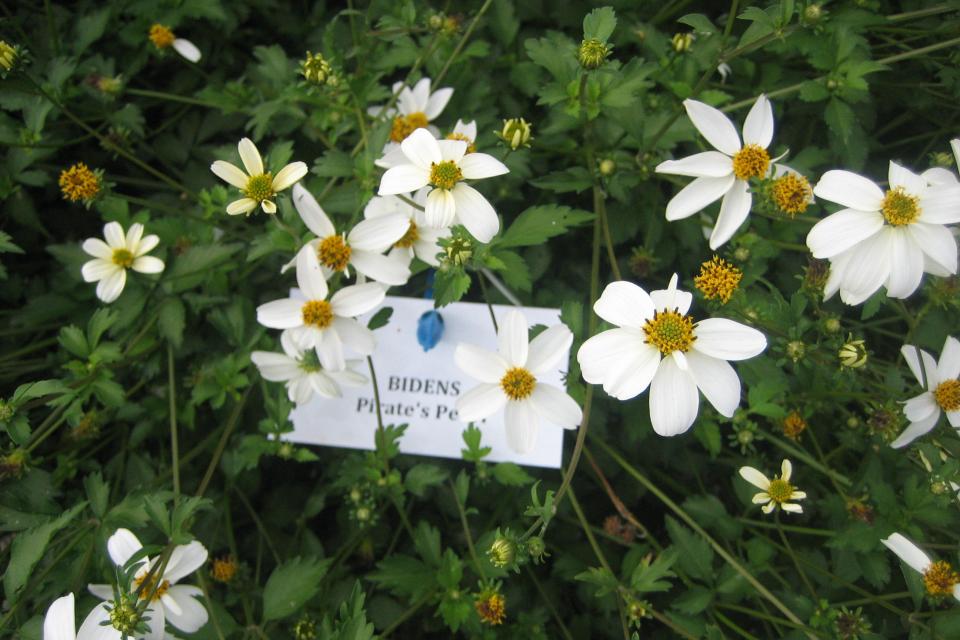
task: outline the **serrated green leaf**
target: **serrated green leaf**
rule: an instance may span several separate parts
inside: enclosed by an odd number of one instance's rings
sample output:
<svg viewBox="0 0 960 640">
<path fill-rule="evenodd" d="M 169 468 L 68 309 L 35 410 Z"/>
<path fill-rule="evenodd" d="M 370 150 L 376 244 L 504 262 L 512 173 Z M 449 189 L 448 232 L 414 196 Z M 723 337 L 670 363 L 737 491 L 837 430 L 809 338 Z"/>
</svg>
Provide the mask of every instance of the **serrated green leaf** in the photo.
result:
<svg viewBox="0 0 960 640">
<path fill-rule="evenodd" d="M 543 205 L 528 208 L 518 216 L 496 244 L 500 247 L 513 247 L 538 245 L 550 238 L 563 234 L 570 228 L 591 221 L 595 215 L 586 211 L 558 205 Z"/>
<path fill-rule="evenodd" d="M 613 8 L 607 6 L 594 9 L 583 19 L 583 35 L 584 39 L 595 39 L 605 42 L 610 38 L 617 24 L 617 19 Z"/>
<path fill-rule="evenodd" d="M 453 302 L 459 301 L 466 293 L 469 289 L 471 282 L 470 276 L 461 269 L 452 268 L 448 270 L 437 270 L 434 283 L 434 298 L 436 307 L 442 307 Z"/>
<path fill-rule="evenodd" d="M 533 482 L 535 479 L 528 474 L 519 466 L 513 463 L 507 462 L 503 462 L 495 465 L 492 470 L 494 478 L 501 484 L 509 486 L 522 486 Z"/>
<path fill-rule="evenodd" d="M 423 497 L 429 487 L 442 483 L 448 476 L 448 472 L 444 469 L 432 464 L 423 463 L 415 466 L 408 471 L 404 479 L 404 484 L 408 491 L 419 497 Z"/>
<path fill-rule="evenodd" d="M 185 327 L 185 319 L 186 311 L 182 302 L 177 297 L 168 297 L 159 308 L 157 324 L 160 335 L 170 342 L 175 348 L 179 348 L 182 343 L 183 335 Z"/>
<path fill-rule="evenodd" d="M 297 612 L 318 592 L 321 580 L 326 573 L 332 561 L 309 556 L 303 558 L 297 557 L 278 566 L 271 574 L 264 588 L 263 595 L 263 621 L 282 619 Z"/>
<path fill-rule="evenodd" d="M 79 513 L 86 507 L 87 503 L 83 501 L 61 514 L 58 518 L 23 532 L 15 537 L 10 548 L 10 560 L 5 571 L 3 578 L 5 596 L 8 600 L 15 601 L 19 596 L 18 592 L 26 583 L 35 565 L 42 557 L 52 536 L 68 524 Z"/>
<path fill-rule="evenodd" d="M 666 516 L 666 522 L 667 530 L 672 541 L 679 551 L 678 564 L 685 573 L 691 577 L 706 581 L 711 579 L 713 575 L 713 562 L 714 552 L 706 541 L 682 525 L 671 516 Z"/>
</svg>

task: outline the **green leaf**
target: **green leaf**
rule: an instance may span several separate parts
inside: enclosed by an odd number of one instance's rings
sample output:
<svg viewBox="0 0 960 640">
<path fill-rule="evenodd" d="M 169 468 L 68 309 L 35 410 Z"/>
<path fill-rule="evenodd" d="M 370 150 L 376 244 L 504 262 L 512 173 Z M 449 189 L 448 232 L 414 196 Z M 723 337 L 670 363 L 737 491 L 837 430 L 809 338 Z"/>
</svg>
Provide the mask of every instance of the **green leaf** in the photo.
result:
<svg viewBox="0 0 960 640">
<path fill-rule="evenodd" d="M 612 34 L 616 26 L 617 22 L 616 16 L 614 10 L 608 6 L 595 9 L 586 16 L 583 21 L 583 25 L 584 39 L 595 39 L 606 42 Z"/>
<path fill-rule="evenodd" d="M 387 325 L 393 313 L 393 307 L 381 307 L 369 321 L 367 326 L 371 330 L 375 330 Z"/>
<path fill-rule="evenodd" d="M 75 36 L 73 41 L 74 53 L 79 54 L 86 50 L 88 46 L 100 38 L 105 32 L 110 15 L 110 5 L 91 13 L 82 13 L 77 19 L 75 25 Z"/>
<path fill-rule="evenodd" d="M 524 292 L 530 292 L 532 289 L 532 283 L 530 269 L 526 261 L 516 252 L 503 250 L 497 250 L 493 256 L 500 262 L 498 270 L 504 281 L 508 287 L 514 290 Z"/>
<path fill-rule="evenodd" d="M 369 575 L 369 579 L 398 596 L 415 598 L 427 592 L 433 588 L 436 581 L 436 572 L 420 560 L 403 554 L 395 553 L 377 564 L 378 570 Z"/>
<path fill-rule="evenodd" d="M 677 22 L 690 26 L 696 31 L 702 34 L 707 35 L 718 32 L 717 27 L 710 21 L 708 17 L 703 14 L 696 13 L 694 14 L 687 14 L 677 19 Z"/>
<path fill-rule="evenodd" d="M 579 193 L 591 187 L 592 185 L 592 177 L 585 167 L 572 167 L 567 169 L 558 171 L 554 171 L 541 178 L 535 179 L 530 181 L 534 186 L 559 193 L 564 193 L 574 191 Z"/>
<path fill-rule="evenodd" d="M 592 567 L 585 571 L 574 576 L 574 579 L 596 585 L 598 589 L 595 595 L 599 597 L 617 592 L 618 587 L 618 583 L 617 579 L 610 570 L 602 567 Z"/>
<path fill-rule="evenodd" d="M 182 343 L 183 335 L 185 327 L 185 308 L 182 302 L 177 297 L 168 297 L 159 308 L 157 324 L 160 335 L 170 342 L 174 347 L 179 348 Z"/>
<path fill-rule="evenodd" d="M 695 585 L 687 591 L 678 596 L 672 603 L 673 608 L 683 613 L 690 615 L 695 615 L 705 610 L 714 597 L 711 591 L 701 586 Z"/>
<path fill-rule="evenodd" d="M 89 356 L 90 350 L 84 332 L 74 325 L 70 325 L 65 327 L 61 328 L 59 335 L 59 342 L 61 346 L 73 355 L 84 360 Z"/>
<path fill-rule="evenodd" d="M 88 475 L 84 479 L 84 486 L 92 511 L 96 517 L 102 519 L 106 513 L 109 501 L 109 485 L 104 481 L 100 470 Z"/>
<path fill-rule="evenodd" d="M 12 405 L 17 406 L 30 399 L 52 394 L 61 393 L 69 391 L 62 381 L 54 379 L 36 381 L 24 384 L 17 387 L 12 396 L 10 401 Z"/>
<path fill-rule="evenodd" d="M 354 173 L 354 160 L 347 152 L 335 149 L 326 152 L 322 158 L 318 159 L 312 170 L 313 174 L 323 177 L 351 177 Z"/>
<path fill-rule="evenodd" d="M 429 565 L 435 567 L 439 567 L 441 563 L 441 549 L 440 534 L 439 530 L 428 523 L 424 521 L 420 521 L 414 533 L 413 538 L 414 545 L 423 560 Z"/>
<path fill-rule="evenodd" d="M 18 592 L 26 583 L 29 578 L 36 563 L 41 559 L 52 536 L 63 528 L 79 513 L 86 507 L 87 502 L 83 501 L 65 512 L 56 519 L 23 532 L 15 537 L 10 548 L 10 560 L 3 577 L 5 596 L 9 601 L 15 601 L 18 596 Z"/>
<path fill-rule="evenodd" d="M 586 211 L 558 205 L 544 205 L 528 208 L 517 217 L 497 243 L 497 247 L 510 247 L 538 245 L 550 238 L 563 234 L 570 228 L 591 221 L 595 215 Z"/>
<path fill-rule="evenodd" d="M 675 548 L 669 548 L 660 554 L 652 563 L 647 559 L 639 563 L 634 569 L 630 578 L 631 588 L 639 592 L 657 592 L 668 591 L 672 586 L 670 582 L 663 579 L 676 576 L 670 569 L 677 559 L 680 552 Z"/>
<path fill-rule="evenodd" d="M 494 478 L 501 484 L 509 486 L 522 486 L 533 482 L 534 478 L 532 477 L 518 465 L 508 462 L 503 462 L 495 465 L 492 470 Z"/>
<path fill-rule="evenodd" d="M 441 270 L 437 270 L 434 285 L 434 297 L 436 307 L 442 307 L 453 302 L 459 301 L 468 290 L 471 283 L 471 277 L 460 268 L 452 268 L 445 271 Z"/>
<path fill-rule="evenodd" d="M 448 472 L 444 469 L 432 464 L 423 463 L 415 466 L 408 471 L 404 479 L 404 484 L 408 491 L 419 497 L 424 497 L 427 489 L 432 486 L 442 483 L 448 476 Z"/>
<path fill-rule="evenodd" d="M 318 592 L 320 583 L 331 563 L 330 559 L 321 560 L 315 557 L 296 558 L 286 562 L 274 569 L 266 583 L 263 594 L 263 621 L 268 621 L 284 618 L 296 612 Z"/>
<path fill-rule="evenodd" d="M 683 526 L 670 516 L 666 516 L 666 523 L 669 536 L 680 553 L 678 563 L 685 573 L 691 577 L 706 581 L 711 579 L 714 573 L 712 568 L 714 552 L 706 541 Z"/>
<path fill-rule="evenodd" d="M 244 246 L 236 244 L 219 244 L 194 246 L 189 248 L 175 260 L 172 266 L 164 276 L 164 282 L 170 292 L 179 292 L 196 287 L 208 278 L 214 268 L 224 263 Z"/>
<path fill-rule="evenodd" d="M 437 572 L 437 580 L 441 587 L 448 589 L 456 589 L 460 584 L 462 577 L 462 561 L 449 547 L 444 553 L 440 567 Z"/>
<path fill-rule="evenodd" d="M 841 100 L 835 97 L 828 102 L 824 114 L 825 120 L 829 128 L 840 140 L 841 144 L 845 145 L 850 143 L 855 121 L 855 115 L 851 107 Z"/>
<path fill-rule="evenodd" d="M 471 423 L 462 431 L 462 438 L 467 446 L 467 449 L 461 449 L 462 456 L 465 461 L 479 462 L 492 451 L 492 447 L 480 447 L 482 435 L 482 431 Z"/>
</svg>

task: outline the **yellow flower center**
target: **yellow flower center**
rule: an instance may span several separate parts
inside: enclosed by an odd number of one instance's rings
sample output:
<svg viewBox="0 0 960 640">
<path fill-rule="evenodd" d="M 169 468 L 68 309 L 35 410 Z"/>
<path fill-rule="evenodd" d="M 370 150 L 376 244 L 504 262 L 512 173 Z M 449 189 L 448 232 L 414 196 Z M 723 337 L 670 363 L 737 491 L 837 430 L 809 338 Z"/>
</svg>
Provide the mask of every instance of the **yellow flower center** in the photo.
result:
<svg viewBox="0 0 960 640">
<path fill-rule="evenodd" d="M 343 236 L 339 235 L 333 235 L 325 238 L 319 243 L 318 250 L 318 260 L 325 266 L 335 271 L 342 271 L 346 269 L 353 250 L 346 242 Z"/>
<path fill-rule="evenodd" d="M 216 558 L 212 561 L 211 574 L 214 580 L 224 583 L 230 582 L 236 574 L 238 567 L 236 560 L 230 556 L 226 556 L 221 558 Z"/>
<path fill-rule="evenodd" d="M 452 132 L 446 136 L 446 139 L 451 140 L 458 140 L 467 143 L 466 153 L 476 153 L 476 146 L 474 142 L 469 137 L 464 134 L 456 132 Z"/>
<path fill-rule="evenodd" d="M 246 196 L 259 202 L 272 198 L 275 194 L 273 187 L 273 177 L 271 172 L 249 177 L 244 192 Z"/>
<path fill-rule="evenodd" d="M 174 34 L 171 29 L 158 23 L 151 26 L 149 32 L 149 38 L 158 49 L 162 49 L 170 47 L 173 43 L 175 38 Z"/>
<path fill-rule="evenodd" d="M 812 199 L 813 192 L 809 182 L 805 177 L 790 173 L 786 173 L 774 181 L 772 188 L 772 197 L 778 209 L 792 217 L 805 212 Z"/>
<path fill-rule="evenodd" d="M 807 423 L 797 411 L 792 411 L 784 420 L 782 424 L 782 428 L 785 436 L 793 440 L 797 440 L 802 432 L 807 428 Z"/>
<path fill-rule="evenodd" d="M 943 381 L 938 385 L 934 391 L 934 398 L 941 409 L 948 412 L 960 410 L 960 380 L 954 379 Z"/>
<path fill-rule="evenodd" d="M 767 492 L 773 502 L 780 504 L 787 502 L 790 498 L 794 491 L 794 487 L 789 482 L 784 480 L 781 478 L 774 478 L 770 483 Z"/>
<path fill-rule="evenodd" d="M 894 226 L 902 226 L 910 224 L 916 221 L 920 214 L 920 210 L 917 197 L 907 194 L 901 186 L 897 188 L 887 191 L 882 202 L 881 213 L 888 223 Z"/>
<path fill-rule="evenodd" d="M 695 339 L 693 332 L 693 318 L 688 315 L 682 315 L 676 310 L 670 311 L 655 312 L 654 317 L 646 321 L 643 329 L 646 335 L 646 343 L 654 346 L 665 356 L 675 351 L 685 352 L 690 349 Z"/>
<path fill-rule="evenodd" d="M 325 329 L 332 323 L 334 316 L 331 304 L 324 300 L 310 300 L 303 305 L 302 310 L 302 318 L 305 325 L 313 326 L 321 329 Z"/>
<path fill-rule="evenodd" d="M 733 156 L 733 171 L 737 178 L 741 180 L 747 180 L 753 177 L 761 178 L 765 176 L 768 170 L 770 162 L 770 157 L 767 151 L 758 145 L 754 144 L 747 144 Z"/>
<path fill-rule="evenodd" d="M 483 591 L 474 603 L 475 609 L 479 617 L 482 622 L 493 626 L 502 624 L 505 619 L 505 600 L 504 596 L 497 592 Z"/>
<path fill-rule="evenodd" d="M 64 199 L 74 202 L 93 199 L 99 192 L 101 187 L 99 177 L 82 162 L 78 162 L 69 168 L 61 172 L 59 179 L 59 183 Z"/>
<path fill-rule="evenodd" d="M 418 241 L 419 237 L 418 227 L 414 221 L 410 220 L 408 229 L 404 235 L 394 245 L 395 247 L 402 248 L 410 248 Z"/>
<path fill-rule="evenodd" d="M 500 383 L 503 390 L 509 399 L 517 401 L 525 399 L 531 395 L 536 385 L 536 378 L 527 370 L 521 367 L 515 367 L 508 370 L 502 378 Z"/>
<path fill-rule="evenodd" d="M 145 573 L 134 579 L 134 586 L 135 590 L 139 590 L 139 596 L 141 600 L 146 599 L 153 592 L 152 601 L 159 601 L 162 596 L 166 593 L 170 586 L 169 581 L 165 580 L 160 581 L 161 577 L 158 573 L 154 573 L 147 584 L 144 584 L 148 574 Z"/>
<path fill-rule="evenodd" d="M 394 118 L 390 136 L 390 140 L 397 143 L 401 142 L 405 139 L 414 131 L 419 128 L 424 128 L 429 124 L 429 120 L 423 112 L 415 112 L 405 116 L 399 114 Z"/>
<path fill-rule="evenodd" d="M 462 171 L 455 161 L 443 161 L 439 163 L 431 163 L 431 170 L 429 179 L 431 184 L 442 189 L 452 189 L 456 183 L 463 179 Z"/>
<path fill-rule="evenodd" d="M 111 260 L 115 264 L 125 269 L 127 269 L 131 267 L 135 259 L 134 255 L 129 250 L 121 248 L 122 249 L 114 249 Z"/>
<path fill-rule="evenodd" d="M 944 561 L 937 561 L 932 563 L 923 575 L 924 584 L 928 593 L 933 596 L 938 597 L 952 595 L 954 586 L 960 582 L 960 577 L 948 562 Z"/>
<path fill-rule="evenodd" d="M 695 285 L 703 294 L 707 300 L 719 298 L 724 304 L 728 302 L 737 288 L 742 276 L 742 271 L 733 265 L 715 255 L 712 260 L 702 263 L 699 275 L 694 279 Z"/>
</svg>

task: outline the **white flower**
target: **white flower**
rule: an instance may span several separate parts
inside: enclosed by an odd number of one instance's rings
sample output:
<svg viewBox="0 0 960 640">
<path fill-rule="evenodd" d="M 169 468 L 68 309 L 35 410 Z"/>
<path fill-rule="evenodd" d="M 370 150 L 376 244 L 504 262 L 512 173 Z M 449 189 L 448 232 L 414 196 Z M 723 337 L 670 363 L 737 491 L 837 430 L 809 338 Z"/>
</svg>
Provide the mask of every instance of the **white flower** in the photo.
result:
<svg viewBox="0 0 960 640">
<path fill-rule="evenodd" d="M 401 261 L 382 254 L 403 238 L 410 228 L 409 218 L 398 212 L 371 220 L 360 221 L 348 234 L 338 235 L 334 226 L 316 200 L 305 188 L 298 184 L 293 189 L 294 205 L 306 225 L 317 237 L 302 247 L 299 253 L 310 252 L 316 254 L 325 278 L 339 271 L 349 276 L 348 266 L 352 265 L 359 273 L 386 285 L 404 285 L 411 275 L 408 266 Z M 281 269 L 283 273 L 296 263 L 297 257 Z"/>
<path fill-rule="evenodd" d="M 364 218 L 371 220 L 399 214 L 407 220 L 407 229 L 403 236 L 394 243 L 390 253 L 391 257 L 398 256 L 407 267 L 415 256 L 424 262 L 435 267 L 439 266 L 438 254 L 443 250 L 438 243 L 439 239 L 450 236 L 449 228 L 435 228 L 426 226 L 425 213 L 396 196 L 374 196 L 364 208 Z M 406 197 L 422 207 L 426 204 L 428 189 L 424 188 Z"/>
<path fill-rule="evenodd" d="M 955 185 L 959 183 L 956 173 L 944 167 L 934 167 L 920 174 L 931 186 L 936 185 Z M 960 168 L 960 139 L 952 139 L 950 143 L 954 156 L 956 165 Z"/>
<path fill-rule="evenodd" d="M 932 562 L 929 556 L 903 535 L 899 533 L 894 533 L 888 538 L 880 541 L 892 551 L 905 563 L 913 569 L 923 575 L 924 584 L 928 594 L 937 598 L 950 595 L 960 601 L 960 577 L 948 562 L 942 561 Z"/>
<path fill-rule="evenodd" d="M 286 165 L 275 176 L 265 170 L 261 156 L 255 144 L 248 138 L 243 138 L 238 145 L 239 154 L 246 171 L 242 171 L 232 163 L 220 160 L 215 161 L 211 166 L 211 171 L 223 180 L 241 190 L 244 197 L 230 203 L 225 211 L 230 215 L 249 214 L 260 204 L 264 212 L 271 214 L 276 212 L 275 196 L 280 192 L 292 186 L 306 175 L 309 170 L 304 162 L 294 162 Z"/>
<path fill-rule="evenodd" d="M 386 292 L 380 283 L 368 283 L 344 287 L 338 291 L 327 301 L 328 287 L 315 253 L 311 251 L 301 251 L 297 257 L 297 283 L 305 299 L 290 298 L 277 300 L 260 305 L 257 309 L 257 321 L 266 327 L 289 330 L 290 339 L 300 350 L 315 349 L 324 368 L 340 371 L 346 367 L 343 350 L 344 343 L 361 355 L 369 355 L 373 353 L 375 341 L 372 331 L 358 323 L 354 317 L 370 311 L 382 302 Z"/>
<path fill-rule="evenodd" d="M 90 612 L 77 632 L 75 625 L 75 595 L 71 593 L 54 601 L 48 609 L 43 622 L 42 640 L 121 640 L 121 633 L 112 627 L 98 624 L 103 619 L 101 608 L 105 605 L 101 604 Z"/>
<path fill-rule="evenodd" d="M 722 197 L 720 211 L 709 242 L 710 248 L 715 250 L 729 240 L 746 219 L 752 207 L 752 197 L 748 182 L 750 178 L 766 178 L 769 172 L 771 161 L 767 148 L 771 143 L 774 131 L 774 123 L 771 105 L 766 96 L 760 95 L 748 114 L 743 127 L 743 145 L 733 123 L 720 111 L 704 103 L 689 99 L 683 101 L 687 113 L 696 128 L 717 151 L 706 151 L 678 160 L 663 161 L 656 168 L 656 172 L 697 178 L 675 195 L 667 205 L 666 220 L 673 221 L 687 218 Z"/>
<path fill-rule="evenodd" d="M 519 453 L 528 453 L 535 447 L 541 419 L 564 428 L 574 429 L 581 423 L 582 413 L 578 404 L 562 390 L 551 385 L 539 382 L 536 378 L 557 367 L 574 339 L 570 330 L 563 324 L 551 326 L 528 343 L 528 324 L 521 311 L 511 310 L 499 324 L 497 353 L 470 344 L 462 343 L 457 346 L 454 358 L 459 368 L 482 383 L 459 396 L 456 405 L 460 420 L 467 422 L 479 421 L 503 409 L 507 439 L 510 447 Z"/>
<path fill-rule="evenodd" d="M 346 361 L 347 368 L 339 371 L 333 368 L 337 363 L 311 361 L 310 354 L 296 347 L 288 331 L 281 333 L 281 343 L 284 353 L 254 351 L 251 355 L 251 359 L 266 380 L 285 383 L 289 399 L 299 405 L 305 404 L 311 400 L 315 394 L 328 398 L 341 397 L 340 385 L 358 386 L 365 384 L 368 378 L 350 369 L 359 361 Z"/>
<path fill-rule="evenodd" d="M 699 411 L 699 390 L 722 416 L 731 417 L 740 402 L 740 380 L 727 360 L 742 360 L 756 356 L 766 348 L 766 338 L 757 330 L 728 319 L 712 318 L 695 323 L 687 313 L 692 301 L 692 294 L 676 289 L 678 277 L 674 274 L 667 290 L 654 291 L 649 294 L 637 285 L 622 281 L 609 284 L 593 307 L 597 315 L 618 327 L 593 336 L 582 345 L 577 356 L 585 381 L 601 385 L 608 394 L 620 400 L 631 399 L 650 387 L 650 417 L 653 428 L 659 435 L 672 436 L 683 433 L 691 427 Z"/>
<path fill-rule="evenodd" d="M 945 341 L 938 363 L 930 353 L 911 345 L 903 345 L 901 352 L 913 374 L 926 391 L 904 402 L 903 413 L 911 423 L 891 445 L 894 448 L 900 448 L 932 430 L 940 419 L 941 411 L 946 413 L 948 422 L 952 427 L 960 429 L 960 361 L 960 341 L 949 335 Z"/>
<path fill-rule="evenodd" d="M 418 129 L 400 144 L 407 163 L 388 168 L 381 181 L 378 195 L 393 195 L 413 192 L 429 185 L 433 188 L 428 193 L 425 210 L 425 220 L 429 227 L 448 227 L 458 220 L 479 242 L 488 243 L 499 230 L 499 218 L 490 203 L 479 192 L 462 181 L 487 178 L 508 173 L 508 167 L 488 154 L 478 153 L 466 153 L 467 143 L 460 140 L 435 140 L 426 129 Z"/>
<path fill-rule="evenodd" d="M 453 131 L 446 136 L 446 140 L 459 140 L 467 143 L 467 153 L 472 153 L 476 151 L 477 126 L 475 121 L 465 123 L 458 119 Z M 402 164 L 406 164 L 407 160 L 399 144 L 388 142 L 384 149 L 384 155 L 375 161 L 375 165 L 387 169 Z M 437 129 L 429 126 L 428 129 L 435 137 L 439 137 Z"/>
<path fill-rule="evenodd" d="M 768 514 L 779 506 L 784 512 L 802 513 L 801 505 L 788 502 L 806 499 L 806 493 L 798 490 L 789 482 L 792 474 L 792 463 L 787 459 L 783 459 L 781 467 L 781 475 L 771 480 L 765 475 L 756 469 L 748 466 L 741 467 L 738 474 L 746 481 L 762 490 L 753 496 L 752 503 L 765 505 L 762 509 L 763 513 Z"/>
<path fill-rule="evenodd" d="M 122 226 L 116 222 L 109 222 L 104 227 L 105 242 L 97 238 L 89 238 L 82 243 L 83 250 L 95 258 L 82 265 L 82 278 L 87 282 L 98 282 L 96 296 L 106 304 L 115 301 L 123 291 L 126 281 L 126 269 L 132 269 L 142 273 L 153 274 L 162 272 L 165 266 L 163 261 L 155 257 L 145 255 L 158 245 L 160 239 L 155 235 L 143 236 L 144 226 L 138 223 L 132 224 L 125 236 Z"/>
<path fill-rule="evenodd" d="M 948 275 L 957 273 L 957 244 L 946 224 L 960 222 L 960 185 L 929 185 L 924 178 L 890 161 L 889 166 L 889 189 L 885 191 L 872 181 L 849 171 L 832 170 L 825 173 L 814 188 L 816 197 L 847 207 L 818 222 L 807 235 L 807 244 L 815 258 L 831 260 L 830 274 L 824 289 L 825 300 L 837 292 L 845 304 L 856 305 L 862 303 L 882 286 L 886 286 L 887 296 L 905 299 L 919 287 L 924 271 L 937 275 Z"/>
<path fill-rule="evenodd" d="M 145 597 L 151 593 L 155 593 L 146 610 L 150 631 L 149 638 L 162 638 L 165 621 L 185 633 L 194 633 L 206 624 L 209 615 L 198 599 L 204 593 L 196 586 L 176 584 L 182 579 L 195 571 L 207 561 L 208 552 L 200 542 L 195 540 L 187 544 L 174 547 L 161 576 L 155 573 L 149 584 L 143 584 L 152 568 L 159 562 L 160 558 L 144 558 L 140 563 L 129 588 L 135 590 L 142 586 L 141 596 Z M 109 556 L 118 567 L 122 567 L 142 548 L 142 544 L 130 530 L 120 528 L 107 541 Z M 107 584 L 96 585 L 92 584 L 87 586 L 92 594 L 105 600 L 113 598 L 113 588 Z M 110 618 L 102 603 L 94 612 L 105 621 Z M 88 621 L 95 615 L 92 611 Z"/>
<path fill-rule="evenodd" d="M 367 109 L 368 114 L 374 117 L 383 116 L 394 118 L 390 138 L 383 150 L 385 155 L 418 128 L 427 128 L 437 137 L 440 131 L 430 123 L 440 115 L 453 95 L 453 88 L 442 88 L 431 93 L 431 78 L 422 78 L 411 88 L 407 87 L 401 82 L 394 83 L 391 94 L 398 95 L 395 108 L 384 109 L 384 105 L 372 106 Z"/>
<path fill-rule="evenodd" d="M 168 27 L 158 23 L 154 23 L 151 27 L 148 34 L 149 38 L 159 50 L 163 50 L 172 46 L 175 51 L 184 58 L 191 62 L 196 63 L 201 59 L 201 52 L 191 41 L 181 38 L 177 38 L 172 30 Z"/>
</svg>

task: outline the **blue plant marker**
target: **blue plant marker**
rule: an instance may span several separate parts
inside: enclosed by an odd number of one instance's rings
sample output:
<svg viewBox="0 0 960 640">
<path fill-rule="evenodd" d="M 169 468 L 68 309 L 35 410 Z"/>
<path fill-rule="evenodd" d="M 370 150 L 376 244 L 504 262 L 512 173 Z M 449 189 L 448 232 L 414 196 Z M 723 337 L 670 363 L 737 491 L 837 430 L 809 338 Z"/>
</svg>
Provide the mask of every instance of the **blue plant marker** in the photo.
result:
<svg viewBox="0 0 960 640">
<path fill-rule="evenodd" d="M 444 330 L 444 320 L 438 311 L 432 309 L 423 313 L 418 320 L 417 333 L 417 339 L 419 344 L 423 347 L 424 351 L 428 351 L 437 345 L 442 337 Z M 433 299 L 433 284 L 436 271 L 432 270 L 428 273 L 427 286 L 424 296 L 427 299 Z"/>
</svg>

